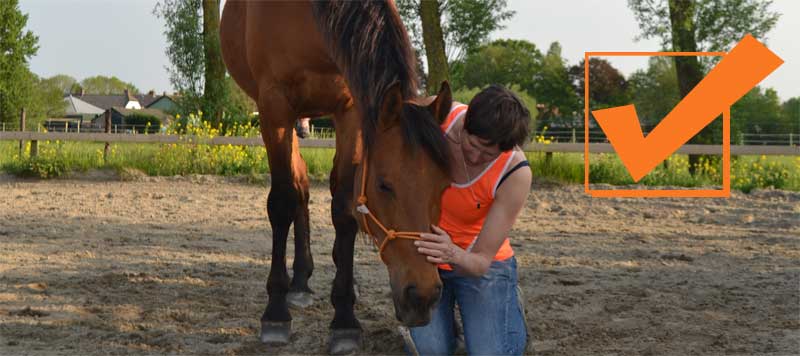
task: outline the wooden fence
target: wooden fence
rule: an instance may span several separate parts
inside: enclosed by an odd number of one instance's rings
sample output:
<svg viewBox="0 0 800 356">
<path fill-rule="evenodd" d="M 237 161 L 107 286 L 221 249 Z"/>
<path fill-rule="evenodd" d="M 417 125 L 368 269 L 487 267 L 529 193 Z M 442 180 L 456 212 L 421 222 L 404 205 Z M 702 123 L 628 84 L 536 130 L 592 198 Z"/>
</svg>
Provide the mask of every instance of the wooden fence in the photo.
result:
<svg viewBox="0 0 800 356">
<path fill-rule="evenodd" d="M 252 146 L 262 146 L 264 141 L 259 137 L 219 137 L 207 138 L 196 136 L 187 136 L 156 134 L 125 134 L 111 133 L 111 120 L 110 111 L 105 112 L 104 123 L 104 133 L 36 132 L 26 132 L 26 113 L 24 107 L 20 113 L 20 125 L 21 131 L 0 131 L 0 140 L 18 140 L 20 156 L 24 153 L 24 141 L 31 141 L 30 156 L 36 156 L 38 151 L 38 141 L 76 141 L 105 142 L 104 158 L 107 157 L 110 142 L 147 143 L 160 143 Z M 755 145 L 731 145 L 730 150 L 730 155 L 800 155 L 800 145 L 790 145 L 781 146 Z M 585 153 L 586 143 L 565 143 L 557 142 L 548 144 L 538 143 L 530 143 L 523 149 L 527 152 L 545 152 L 549 160 L 554 152 L 571 153 Z M 679 148 L 677 154 L 697 154 L 720 155 L 724 153 L 721 145 L 706 145 L 686 144 Z M 299 139 L 301 147 L 335 148 L 335 139 Z M 615 153 L 613 147 L 607 143 L 589 143 L 589 153 Z M 573 137 L 577 134 L 573 131 Z"/>
<path fill-rule="evenodd" d="M 205 138 L 196 136 L 125 134 L 99 133 L 78 133 L 9 131 L 11 132 L 0 132 L 0 140 L 32 141 L 31 154 L 35 154 L 33 147 L 38 145 L 38 141 L 80 141 L 114 143 L 159 143 L 225 145 L 248 146 L 264 146 L 261 137 L 223 137 Z M 800 155 L 800 146 L 732 145 L 730 149 L 731 155 L 785 155 L 796 156 Z M 581 143 L 552 143 L 548 144 L 530 143 L 525 147 L 525 151 L 550 153 L 557 152 L 566 152 L 584 153 L 585 145 Z M 718 155 L 722 154 L 722 145 L 707 145 L 685 144 L 676 152 L 682 154 L 701 154 Z M 335 148 L 335 139 L 300 139 L 300 147 Z M 614 153 L 613 147 L 607 143 L 589 143 L 589 153 Z"/>
</svg>

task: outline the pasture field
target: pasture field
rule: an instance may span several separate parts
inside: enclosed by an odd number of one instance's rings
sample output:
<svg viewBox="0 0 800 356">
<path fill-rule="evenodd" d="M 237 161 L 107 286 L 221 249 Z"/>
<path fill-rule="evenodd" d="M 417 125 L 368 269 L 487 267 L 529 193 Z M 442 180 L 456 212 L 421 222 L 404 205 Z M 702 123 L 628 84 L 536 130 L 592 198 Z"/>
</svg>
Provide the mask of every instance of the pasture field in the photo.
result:
<svg viewBox="0 0 800 356">
<path fill-rule="evenodd" d="M 334 268 L 330 257 L 334 238 L 329 209 L 330 199 L 326 184 L 313 184 L 310 200 L 312 245 L 316 268 L 310 282 L 315 303 L 305 310 L 293 310 L 294 328 L 291 344 L 277 349 L 258 342 L 259 320 L 265 305 L 271 242 L 266 210 L 267 188 L 244 179 L 218 176 L 154 177 L 140 175 L 121 182 L 115 171 L 109 169 L 56 180 L 23 179 L 0 173 L 0 354 L 54 355 L 163 354 L 325 354 L 332 309 L 328 299 Z M 522 214 L 510 235 L 518 263 L 532 345 L 538 355 L 722 355 L 791 355 L 800 347 L 800 192 L 756 188 L 748 194 L 733 190 L 731 199 L 594 199 L 584 194 L 582 185 L 535 184 Z M 367 238 L 356 243 L 355 265 L 360 297 L 355 310 L 365 330 L 364 354 L 402 354 L 402 341 L 393 312 L 386 270 Z"/>
<path fill-rule="evenodd" d="M 197 174 L 211 174 L 229 176 L 245 176 L 252 181 L 262 181 L 269 170 L 265 148 L 259 147 L 123 143 L 111 145 L 108 161 L 103 161 L 104 144 L 81 142 L 40 142 L 38 159 L 30 159 L 26 154 L 20 159 L 17 141 L 0 141 L 0 170 L 20 176 L 48 178 L 65 176 L 90 170 L 110 168 L 121 172 L 132 169 L 153 176 L 167 176 Z M 746 192 L 760 188 L 773 188 L 800 191 L 800 156 L 737 156 L 732 159 L 731 177 L 732 188 Z M 700 174 L 690 175 L 687 155 L 674 155 L 668 159 L 666 167 L 662 164 L 642 180 L 641 184 L 652 186 L 700 187 L 721 185 L 721 163 L 712 161 L 703 163 L 699 168 Z M 583 155 L 578 153 L 555 153 L 549 161 L 544 154 L 531 152 L 527 154 L 536 180 L 563 183 L 584 183 L 584 168 Z M 633 183 L 626 170 L 615 154 L 590 154 L 590 183 L 628 185 Z M 326 180 L 331 169 L 334 150 L 321 148 L 301 148 L 302 154 L 307 163 L 310 177 L 319 181 Z"/>
</svg>

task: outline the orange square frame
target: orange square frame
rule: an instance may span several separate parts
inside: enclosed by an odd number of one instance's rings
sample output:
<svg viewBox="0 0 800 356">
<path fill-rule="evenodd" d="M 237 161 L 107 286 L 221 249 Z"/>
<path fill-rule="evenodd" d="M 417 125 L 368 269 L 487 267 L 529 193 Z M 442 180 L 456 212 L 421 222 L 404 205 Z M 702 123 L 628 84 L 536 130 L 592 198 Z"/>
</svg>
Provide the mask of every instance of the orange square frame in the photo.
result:
<svg viewBox="0 0 800 356">
<path fill-rule="evenodd" d="M 585 52 L 585 86 L 585 106 L 584 153 L 585 191 L 593 197 L 730 197 L 730 107 L 723 112 L 722 175 L 722 189 L 696 189 L 640 190 L 635 189 L 605 190 L 591 189 L 589 179 L 589 69 L 589 59 L 593 56 L 695 56 L 725 56 L 726 52 Z"/>
</svg>

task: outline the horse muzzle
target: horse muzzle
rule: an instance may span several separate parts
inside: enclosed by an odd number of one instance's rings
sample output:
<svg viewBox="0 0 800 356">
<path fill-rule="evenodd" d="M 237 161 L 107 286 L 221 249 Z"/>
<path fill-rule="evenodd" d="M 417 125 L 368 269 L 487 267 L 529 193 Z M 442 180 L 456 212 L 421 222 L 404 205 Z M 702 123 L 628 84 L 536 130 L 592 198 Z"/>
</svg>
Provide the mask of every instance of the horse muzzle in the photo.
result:
<svg viewBox="0 0 800 356">
<path fill-rule="evenodd" d="M 397 320 L 407 327 L 415 327 L 427 325 L 431 319 L 431 311 L 435 308 L 441 297 L 442 288 L 440 284 L 435 286 L 432 290 L 425 292 L 420 291 L 416 286 L 412 285 L 406 286 L 402 291 L 399 298 L 393 298 L 395 302 L 395 312 Z"/>
</svg>

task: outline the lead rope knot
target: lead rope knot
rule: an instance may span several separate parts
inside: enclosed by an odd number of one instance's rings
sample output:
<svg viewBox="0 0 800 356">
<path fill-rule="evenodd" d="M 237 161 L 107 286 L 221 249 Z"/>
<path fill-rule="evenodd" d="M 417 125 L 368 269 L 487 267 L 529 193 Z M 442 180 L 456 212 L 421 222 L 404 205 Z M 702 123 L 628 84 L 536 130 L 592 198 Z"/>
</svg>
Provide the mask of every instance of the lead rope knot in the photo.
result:
<svg viewBox="0 0 800 356">
<path fill-rule="evenodd" d="M 358 205 L 359 204 L 356 208 L 357 212 L 364 215 L 368 215 L 371 213 L 366 205 L 367 200 L 366 196 L 362 195 L 357 198 Z"/>
</svg>

